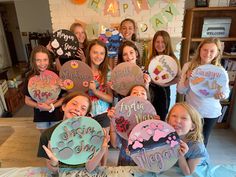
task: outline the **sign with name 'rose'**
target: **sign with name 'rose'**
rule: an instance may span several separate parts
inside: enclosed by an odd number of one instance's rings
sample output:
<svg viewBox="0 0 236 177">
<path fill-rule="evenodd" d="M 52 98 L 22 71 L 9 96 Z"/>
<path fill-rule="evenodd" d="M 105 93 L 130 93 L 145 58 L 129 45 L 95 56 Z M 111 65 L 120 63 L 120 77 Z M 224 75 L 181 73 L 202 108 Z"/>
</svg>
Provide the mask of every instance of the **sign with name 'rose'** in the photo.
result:
<svg viewBox="0 0 236 177">
<path fill-rule="evenodd" d="M 214 97 L 214 94 L 217 92 L 221 92 L 222 90 L 226 90 L 226 86 L 227 86 L 229 81 L 227 73 L 223 67 L 216 66 L 211 64 L 207 64 L 198 67 L 193 70 L 189 83 L 190 83 L 190 87 L 194 93 L 201 97 Z"/>
<path fill-rule="evenodd" d="M 125 62 L 118 64 L 112 71 L 111 76 L 112 88 L 118 93 L 124 96 L 126 96 L 132 87 L 136 85 L 144 85 L 144 82 L 143 73 L 139 66 L 136 65 L 136 64 Z"/>
<path fill-rule="evenodd" d="M 179 155 L 180 139 L 172 126 L 163 121 L 157 120 L 147 120 L 140 123 L 134 127 L 129 136 L 128 143 L 128 148 L 130 152 L 131 157 L 133 160 L 139 167 L 148 171 L 159 173 L 167 170 L 173 166 L 177 162 Z"/>
<path fill-rule="evenodd" d="M 78 40 L 75 34 L 72 32 L 68 30 L 63 29 L 57 30 L 59 31 L 54 32 L 51 41 L 51 46 L 54 53 L 58 56 L 65 58 L 74 58 L 78 50 L 79 44 Z"/>
<path fill-rule="evenodd" d="M 60 93 L 61 89 L 58 83 L 58 80 L 59 78 L 57 74 L 49 70 L 45 70 L 44 72 L 40 72 L 40 75 L 36 75 L 30 78 L 28 84 L 28 90 L 31 97 L 33 99 L 38 102 L 44 102 L 48 101 L 57 100 L 58 97 Z"/>
<path fill-rule="evenodd" d="M 123 138 L 127 140 L 130 133 L 133 128 L 139 123 L 146 120 L 153 119 L 155 118 L 156 114 L 155 108 L 154 108 L 150 102 L 140 97 L 134 96 L 129 96 L 124 98 L 117 103 L 115 107 L 115 114 L 113 120 L 112 118 L 112 122 L 115 128 L 117 133 Z"/>
<path fill-rule="evenodd" d="M 160 55 L 155 57 L 151 60 L 151 61 L 148 68 L 148 71 L 153 82 L 157 84 L 165 84 L 173 80 L 176 76 L 178 72 L 178 66 L 175 60 L 171 57 L 167 55 Z"/>
<path fill-rule="evenodd" d="M 60 70 L 60 71 L 59 75 L 63 82 L 63 85 L 67 91 L 71 92 L 76 91 L 80 91 L 84 92 L 88 91 L 89 87 L 89 83 L 92 79 L 93 81 L 93 75 L 91 69 L 86 63 L 76 60 L 70 60 L 63 64 Z"/>
<path fill-rule="evenodd" d="M 89 117 L 82 116 L 80 117 L 76 117 L 68 119 L 59 124 L 53 132 L 50 140 L 51 144 L 51 148 L 53 153 L 58 159 L 60 161 L 66 164 L 72 165 L 76 165 L 85 163 L 96 155 L 101 148 L 103 142 L 104 134 L 102 128 L 99 123 L 95 120 Z"/>
</svg>

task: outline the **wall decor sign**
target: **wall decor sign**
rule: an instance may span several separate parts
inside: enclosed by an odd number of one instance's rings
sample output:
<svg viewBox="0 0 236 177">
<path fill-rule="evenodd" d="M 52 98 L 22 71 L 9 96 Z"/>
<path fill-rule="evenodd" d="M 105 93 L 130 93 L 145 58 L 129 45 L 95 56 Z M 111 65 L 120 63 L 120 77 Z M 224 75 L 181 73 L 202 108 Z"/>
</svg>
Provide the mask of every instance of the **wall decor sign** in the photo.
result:
<svg viewBox="0 0 236 177">
<path fill-rule="evenodd" d="M 221 67 L 216 66 L 211 64 L 207 64 L 198 67 L 194 69 L 190 78 L 190 87 L 194 93 L 201 97 L 214 97 L 214 94 L 218 91 L 224 90 L 227 88 L 225 88 L 228 84 L 228 76 L 226 71 Z"/>
<path fill-rule="evenodd" d="M 36 75 L 30 78 L 28 84 L 28 90 L 31 97 L 33 99 L 37 102 L 44 102 L 48 101 L 57 100 L 58 97 L 60 93 L 61 89 L 58 83 L 58 79 L 59 79 L 58 75 L 53 72 L 49 70 L 45 70 L 45 71 L 40 73 L 40 75 Z"/>
<path fill-rule="evenodd" d="M 85 92 L 89 90 L 89 83 L 92 79 L 93 81 L 93 75 L 91 69 L 86 63 L 76 60 L 70 60 L 63 64 L 60 70 L 60 71 L 59 75 L 63 82 L 63 84 L 66 90 L 70 92 L 76 91 L 80 91 Z"/>
<path fill-rule="evenodd" d="M 126 62 L 125 62 L 118 64 L 112 71 L 111 76 L 112 88 L 118 93 L 124 96 L 126 96 L 132 87 L 136 85 L 144 85 L 144 82 L 143 73 L 140 67 L 135 64 L 130 63 Z"/>
<path fill-rule="evenodd" d="M 171 57 L 167 55 L 160 55 L 153 58 L 150 63 L 148 69 L 150 76 L 153 82 L 157 84 L 165 84 L 173 80 L 176 76 L 178 72 L 178 66 L 175 60 Z"/>
<path fill-rule="evenodd" d="M 103 142 L 104 134 L 102 128 L 98 122 L 92 118 L 83 116 L 84 117 L 76 117 L 68 119 L 59 124 L 55 130 L 54 130 L 50 140 L 51 142 L 51 147 L 52 151 L 58 160 L 66 164 L 72 165 L 76 165 L 85 163 L 95 155 L 101 148 Z"/>
<path fill-rule="evenodd" d="M 128 148 L 130 152 L 131 157 L 138 166 L 143 169 L 154 172 L 159 173 L 167 170 L 173 166 L 177 162 L 179 154 L 179 150 L 180 146 L 179 144 L 180 140 L 177 134 L 172 126 L 163 121 L 157 120 L 147 120 L 140 123 L 134 127 L 129 136 L 128 143 Z"/>
<path fill-rule="evenodd" d="M 64 58 L 74 58 L 78 50 L 79 43 L 77 37 L 71 31 L 63 29 L 61 29 L 55 32 L 54 32 L 52 37 L 51 42 L 52 49 L 55 54 Z"/>
<path fill-rule="evenodd" d="M 118 30 L 113 29 L 105 28 L 101 34 L 99 35 L 98 39 L 102 41 L 106 44 L 108 51 L 108 57 L 110 58 L 114 58 L 118 56 L 118 50 L 121 44 L 123 38 L 121 34 L 120 34 Z"/>
<path fill-rule="evenodd" d="M 116 129 L 116 132 L 123 138 L 127 140 L 130 133 L 133 128 L 139 123 L 146 120 L 152 119 L 155 117 L 156 113 L 155 109 L 150 102 L 142 98 L 135 96 L 129 96 L 124 98 L 117 103 L 115 107 L 115 118 L 111 120 L 113 124 Z"/>
</svg>

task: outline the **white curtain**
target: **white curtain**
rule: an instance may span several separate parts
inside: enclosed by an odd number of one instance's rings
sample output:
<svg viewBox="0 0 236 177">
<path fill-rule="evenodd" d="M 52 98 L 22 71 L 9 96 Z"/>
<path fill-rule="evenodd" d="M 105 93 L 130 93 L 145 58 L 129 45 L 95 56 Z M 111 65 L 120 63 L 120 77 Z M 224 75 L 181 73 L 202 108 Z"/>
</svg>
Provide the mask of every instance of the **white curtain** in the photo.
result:
<svg viewBox="0 0 236 177">
<path fill-rule="evenodd" d="M 9 51 L 7 44 L 6 38 L 4 30 L 2 21 L 1 14 L 0 15 L 0 69 L 2 69 L 8 67 L 12 65 L 10 56 Z"/>
</svg>

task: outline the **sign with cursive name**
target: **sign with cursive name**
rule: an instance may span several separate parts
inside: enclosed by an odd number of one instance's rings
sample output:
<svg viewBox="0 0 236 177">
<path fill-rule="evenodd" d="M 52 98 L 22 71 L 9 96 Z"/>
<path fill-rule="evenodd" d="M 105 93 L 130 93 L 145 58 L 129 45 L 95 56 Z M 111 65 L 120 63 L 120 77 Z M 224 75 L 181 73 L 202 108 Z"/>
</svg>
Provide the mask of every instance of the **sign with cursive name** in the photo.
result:
<svg viewBox="0 0 236 177">
<path fill-rule="evenodd" d="M 179 156 L 180 140 L 177 134 L 172 126 L 163 121 L 157 120 L 147 120 L 140 123 L 134 127 L 129 136 L 128 143 L 128 148 L 130 152 L 131 157 L 136 164 L 141 168 L 146 170 L 158 173 L 165 171 L 172 167 L 177 161 Z"/>
<path fill-rule="evenodd" d="M 59 85 L 58 82 L 59 77 L 54 72 L 47 70 L 43 71 L 45 72 L 40 72 L 40 75 L 36 75 L 30 78 L 28 84 L 28 90 L 31 97 L 33 99 L 38 102 L 43 102 L 57 100 L 58 96 L 59 95 L 61 90 Z"/>
<path fill-rule="evenodd" d="M 127 140 L 130 133 L 133 128 L 139 123 L 146 120 L 153 119 L 155 118 L 156 114 L 155 108 L 154 108 L 150 102 L 142 98 L 135 96 L 129 96 L 124 98 L 117 103 L 115 107 L 115 112 L 114 119 L 112 119 L 112 122 L 115 127 L 118 134 L 123 138 Z"/>
<path fill-rule="evenodd" d="M 76 91 L 80 91 L 84 92 L 88 91 L 89 87 L 89 83 L 92 79 L 93 81 L 93 75 L 91 69 L 86 63 L 76 60 L 70 60 L 63 64 L 63 66 L 61 67 L 59 75 L 63 82 L 63 84 L 66 90 L 70 92 Z"/>
<path fill-rule="evenodd" d="M 63 29 L 57 30 L 59 31 L 54 32 L 51 41 L 51 45 L 52 49 L 55 54 L 64 58 L 74 58 L 78 50 L 79 44 L 78 40 L 76 36 L 73 32 Z"/>
<path fill-rule="evenodd" d="M 194 93 L 201 97 L 214 97 L 215 93 L 217 92 L 221 92 L 226 89 L 226 85 L 227 86 L 229 81 L 227 73 L 224 69 L 223 67 L 216 66 L 211 64 L 207 64 L 198 67 L 194 69 L 190 78 L 190 87 Z"/>
<path fill-rule="evenodd" d="M 165 84 L 173 80 L 176 76 L 178 72 L 178 65 L 175 60 L 171 57 L 167 55 L 160 55 L 155 57 L 151 60 L 151 61 L 148 68 L 149 73 L 151 78 L 154 83 L 161 85 L 161 84 Z"/>
<path fill-rule="evenodd" d="M 113 29 L 105 28 L 101 34 L 99 35 L 98 39 L 102 41 L 106 44 L 108 51 L 108 57 L 110 58 L 114 58 L 118 56 L 118 51 L 119 47 L 121 44 L 123 38 L 121 34 L 120 34 L 118 30 Z"/>
<path fill-rule="evenodd" d="M 139 66 L 136 65 L 136 64 L 124 62 L 116 66 L 112 71 L 111 76 L 112 88 L 118 93 L 124 96 L 126 96 L 132 87 L 136 85 L 144 85 L 144 82 L 143 73 Z"/>
<path fill-rule="evenodd" d="M 51 147 L 52 151 L 58 160 L 66 164 L 72 165 L 76 165 L 85 163 L 89 160 L 94 157 L 101 148 L 103 142 L 104 134 L 102 128 L 99 123 L 95 120 L 89 117 L 82 116 L 80 117 L 76 117 L 68 119 L 59 124 L 53 132 L 50 140 L 51 142 Z"/>
</svg>

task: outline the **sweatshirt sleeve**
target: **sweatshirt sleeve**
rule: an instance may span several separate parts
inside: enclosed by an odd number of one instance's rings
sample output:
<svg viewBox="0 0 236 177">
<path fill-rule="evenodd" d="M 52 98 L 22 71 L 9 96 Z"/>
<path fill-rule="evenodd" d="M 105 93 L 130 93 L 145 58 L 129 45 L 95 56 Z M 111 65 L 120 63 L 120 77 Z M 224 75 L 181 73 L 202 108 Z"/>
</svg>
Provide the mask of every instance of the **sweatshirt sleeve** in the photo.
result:
<svg viewBox="0 0 236 177">
<path fill-rule="evenodd" d="M 186 79 L 186 74 L 190 64 L 190 62 L 187 63 L 185 63 L 182 69 L 182 70 L 179 82 L 177 84 L 177 89 L 178 93 L 183 94 L 187 94 L 187 92 L 188 92 L 190 88 L 189 85 L 187 88 L 184 83 Z"/>
</svg>

